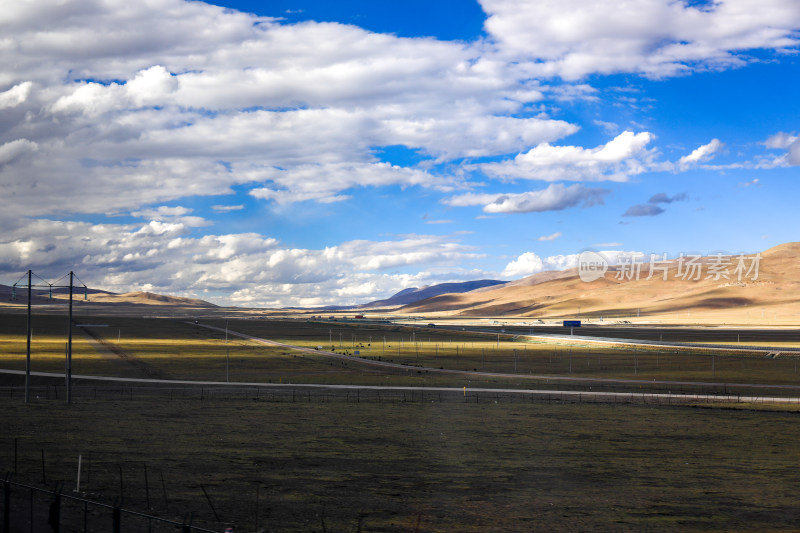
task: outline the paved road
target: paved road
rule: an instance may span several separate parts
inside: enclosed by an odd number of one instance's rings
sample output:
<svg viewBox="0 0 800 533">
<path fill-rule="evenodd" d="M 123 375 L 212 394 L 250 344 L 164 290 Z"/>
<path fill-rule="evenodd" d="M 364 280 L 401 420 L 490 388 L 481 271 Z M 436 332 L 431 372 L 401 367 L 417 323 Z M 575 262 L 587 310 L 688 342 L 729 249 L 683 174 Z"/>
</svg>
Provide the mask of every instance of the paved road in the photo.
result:
<svg viewBox="0 0 800 533">
<path fill-rule="evenodd" d="M 610 392 L 598 391 L 569 391 L 541 389 L 527 389 L 456 387 L 357 385 L 309 384 L 282 384 L 255 382 L 228 382 L 181 380 L 169 380 L 150 378 L 127 378 L 83 375 L 73 374 L 73 379 L 104 382 L 146 384 L 155 384 L 165 386 L 206 386 L 236 388 L 246 387 L 253 388 L 295 389 L 349 390 L 397 391 L 461 393 L 465 396 L 471 393 L 490 394 L 515 394 L 520 395 L 588 399 L 592 398 L 600 400 L 665 401 L 737 402 L 748 403 L 779 403 L 800 404 L 800 397 L 786 397 L 659 393 Z M 31 372 L 32 376 L 64 379 L 64 374 L 38 372 Z M 0 374 L 24 375 L 25 371 L 0 370 Z"/>
<path fill-rule="evenodd" d="M 629 326 L 625 327 L 613 326 L 584 325 L 572 329 L 561 326 L 544 326 L 522 327 L 514 326 L 466 327 L 467 331 L 495 334 L 517 335 L 534 339 L 557 339 L 561 341 L 628 344 L 670 348 L 718 348 L 726 351 L 769 352 L 793 352 L 800 355 L 800 347 L 788 347 L 779 343 L 800 343 L 800 329 L 751 329 L 650 327 L 646 326 Z M 762 346 L 748 346 L 739 343 L 759 342 Z M 456 331 L 461 329 L 444 326 L 440 329 Z"/>
</svg>

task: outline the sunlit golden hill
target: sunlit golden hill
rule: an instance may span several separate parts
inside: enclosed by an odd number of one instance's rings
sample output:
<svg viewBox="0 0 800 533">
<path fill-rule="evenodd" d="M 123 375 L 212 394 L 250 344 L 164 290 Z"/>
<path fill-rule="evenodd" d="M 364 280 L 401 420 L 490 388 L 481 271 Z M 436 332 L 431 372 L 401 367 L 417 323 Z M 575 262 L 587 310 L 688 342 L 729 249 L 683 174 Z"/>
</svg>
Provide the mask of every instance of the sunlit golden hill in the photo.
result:
<svg viewBox="0 0 800 533">
<path fill-rule="evenodd" d="M 637 318 L 676 322 L 757 323 L 800 323 L 800 242 L 781 244 L 758 254 L 726 257 L 708 256 L 700 258 L 691 273 L 686 258 L 654 263 L 652 277 L 649 263 L 641 264 L 638 276 L 630 263 L 611 266 L 604 276 L 590 282 L 582 282 L 577 268 L 556 272 L 544 272 L 497 287 L 490 287 L 463 294 L 445 294 L 405 306 L 399 312 L 413 314 L 437 314 L 463 316 L 514 316 L 544 318 L 548 317 L 617 318 Z"/>
</svg>

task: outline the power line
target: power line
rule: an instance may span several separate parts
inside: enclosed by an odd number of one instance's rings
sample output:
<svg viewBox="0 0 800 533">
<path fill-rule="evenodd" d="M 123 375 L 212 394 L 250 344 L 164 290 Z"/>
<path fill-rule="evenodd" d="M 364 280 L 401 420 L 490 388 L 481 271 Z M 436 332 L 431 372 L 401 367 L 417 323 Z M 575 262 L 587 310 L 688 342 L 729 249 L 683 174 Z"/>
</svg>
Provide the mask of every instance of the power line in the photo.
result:
<svg viewBox="0 0 800 533">
<path fill-rule="evenodd" d="M 71 403 L 71 384 L 72 334 L 73 292 L 74 286 L 75 277 L 73 270 L 59 278 L 54 282 L 50 283 L 29 269 L 12 287 L 12 299 L 16 299 L 16 290 L 18 286 L 27 288 L 27 340 L 25 386 L 25 403 L 29 403 L 30 373 L 32 320 L 31 322 L 32 288 L 48 288 L 50 292 L 50 299 L 52 299 L 52 287 L 69 288 L 68 342 L 66 348 L 66 355 L 65 376 L 67 392 L 67 403 Z M 84 290 L 85 299 L 88 299 L 88 288 L 82 281 L 78 279 Z M 70 285 L 55 285 L 68 276 Z M 33 276 L 42 281 L 46 285 L 33 284 Z M 27 276 L 27 283 L 21 286 L 20 282 Z"/>
</svg>

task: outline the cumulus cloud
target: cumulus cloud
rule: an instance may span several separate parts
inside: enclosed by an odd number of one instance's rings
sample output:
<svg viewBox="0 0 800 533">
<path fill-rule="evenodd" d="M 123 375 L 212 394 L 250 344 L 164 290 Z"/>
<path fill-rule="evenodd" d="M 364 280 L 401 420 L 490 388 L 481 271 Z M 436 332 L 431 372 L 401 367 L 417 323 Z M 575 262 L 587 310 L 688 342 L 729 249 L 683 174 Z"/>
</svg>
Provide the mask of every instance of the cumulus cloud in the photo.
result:
<svg viewBox="0 0 800 533">
<path fill-rule="evenodd" d="M 521 213 L 555 211 L 577 206 L 590 207 L 596 205 L 603 204 L 603 199 L 610 191 L 606 189 L 586 187 L 580 184 L 574 184 L 567 187 L 562 184 L 550 184 L 546 189 L 510 194 L 482 194 L 468 193 L 452 197 L 443 201 L 447 204 L 453 206 L 466 206 L 483 205 L 483 211 L 489 213 Z"/>
<path fill-rule="evenodd" d="M 800 165 L 800 141 L 795 141 L 790 147 L 788 155 L 788 160 L 789 164 L 794 165 Z"/>
<path fill-rule="evenodd" d="M 20 83 L 5 91 L 0 93 L 0 110 L 7 108 L 15 107 L 25 102 L 29 95 L 33 84 L 29 81 Z"/>
<path fill-rule="evenodd" d="M 765 139 L 763 144 L 770 149 L 784 149 L 788 148 L 798 140 L 798 136 L 792 133 L 779 132 Z"/>
<path fill-rule="evenodd" d="M 682 170 L 684 170 L 696 164 L 711 160 L 724 145 L 722 142 L 715 138 L 708 143 L 697 148 L 687 155 L 680 158 L 678 165 Z"/>
<path fill-rule="evenodd" d="M 528 276 L 545 271 L 558 271 L 567 269 L 577 267 L 579 254 L 555 255 L 542 258 L 533 252 L 525 252 L 507 264 L 502 273 L 503 278 L 519 278 Z"/>
<path fill-rule="evenodd" d="M 489 16 L 485 23 L 486 31 L 497 45 L 499 54 L 520 61 L 528 60 L 529 72 L 539 76 L 555 76 L 574 81 L 593 73 L 633 72 L 656 78 L 678 75 L 697 69 L 720 68 L 744 64 L 750 59 L 744 55 L 748 50 L 769 49 L 781 51 L 798 45 L 797 29 L 800 24 L 800 6 L 793 0 L 763 0 L 755 10 L 747 0 L 726 0 L 702 4 L 664 0 L 644 0 L 601 2 L 578 0 L 522 2 L 515 0 L 481 0 L 482 7 Z"/>
<path fill-rule="evenodd" d="M 534 212 L 600 204 L 608 191 L 580 186 L 552 185 L 546 189 L 515 194 L 457 194 L 473 185 L 466 180 L 623 181 L 654 167 L 653 134 L 627 131 L 597 148 L 558 145 L 580 127 L 557 117 L 547 103 L 598 99 L 601 92 L 579 79 L 591 73 L 634 72 L 654 77 L 745 62 L 741 52 L 756 48 L 778 49 L 795 46 L 799 7 L 791 0 L 768 0 L 757 9 L 749 9 L 739 0 L 726 0 L 701 7 L 665 0 L 637 0 L 614 7 L 578 0 L 550 1 L 483 0 L 488 38 L 470 43 L 372 33 L 352 25 L 311 22 L 291 24 L 198 2 L 167 0 L 158 2 L 40 0 L 34 3 L 11 2 L 0 15 L 4 68 L 0 70 L 0 186 L 7 201 L 1 213 L 5 234 L 0 259 L 11 271 L 31 265 L 84 267 L 109 288 L 150 287 L 204 297 L 204 291 L 227 290 L 237 302 L 320 301 L 320 294 L 352 295 L 399 288 L 412 274 L 380 271 L 425 266 L 416 282 L 457 276 L 457 272 L 431 273 L 429 266 L 470 259 L 471 252 L 440 240 L 409 238 L 387 244 L 347 241 L 322 250 L 285 247 L 272 238 L 254 234 L 198 236 L 209 223 L 202 215 L 174 205 L 197 205 L 186 198 L 250 193 L 250 202 L 283 206 L 302 201 L 324 203 L 347 201 L 359 187 L 413 187 L 449 197 L 445 204 L 482 206 L 486 213 Z M 131 226 L 68 222 L 88 214 L 133 214 L 144 220 Z M 375 148 L 398 145 L 423 157 L 420 165 L 381 161 Z M 800 163 L 800 144 L 775 138 L 787 152 L 770 164 Z M 234 212 L 242 206 L 215 199 L 214 213 Z M 704 162 L 717 148 L 685 157 L 687 166 Z M 30 215 L 28 234 L 4 221 Z M 86 242 L 70 238 L 73 230 L 89 236 Z M 596 123 L 614 134 L 614 124 Z M 430 246 L 432 255 L 412 246 Z"/>
<path fill-rule="evenodd" d="M 452 158 L 498 156 L 562 138 L 579 128 L 564 121 L 518 113 L 525 104 L 541 98 L 541 87 L 514 74 L 512 66 L 487 56 L 481 45 L 423 39 L 405 39 L 336 23 L 287 24 L 198 2 L 176 0 L 132 5 L 116 0 L 97 4 L 84 0 L 66 3 L 46 0 L 33 9 L 23 4 L 8 6 L 3 15 L 3 38 L 26 44 L 3 51 L 6 66 L 0 74 L 0 109 L 13 110 L 0 116 L 1 182 L 15 201 L 10 209 L 37 215 L 76 213 L 117 213 L 192 195 L 222 195 L 245 183 L 256 197 L 282 203 L 306 200 L 328 202 L 346 198 L 353 187 L 387 185 L 441 187 L 449 180 L 415 168 L 386 165 L 375 159 L 374 146 L 402 145 L 444 163 Z M 26 190 L 26 180 L 53 187 L 50 198 L 37 198 Z M 18 161 L 22 151 L 38 148 L 36 165 Z M 116 194 L 122 185 L 128 194 Z"/>
<path fill-rule="evenodd" d="M 10 163 L 24 155 L 34 152 L 38 149 L 38 144 L 27 139 L 18 139 L 0 145 L 0 165 L 4 165 Z"/>
<path fill-rule="evenodd" d="M 787 153 L 776 160 L 775 166 L 783 165 L 787 164 L 792 165 L 800 165 L 800 136 L 793 133 L 778 132 L 768 138 L 763 144 L 770 149 L 787 149 Z"/>
<path fill-rule="evenodd" d="M 548 143 L 543 143 L 524 153 L 517 155 L 513 160 L 479 165 L 480 170 L 491 176 L 504 179 L 522 178 L 549 181 L 569 180 L 574 181 L 626 181 L 630 176 L 644 172 L 650 165 L 653 155 L 646 147 L 654 137 L 650 132 L 634 133 L 626 130 L 607 143 L 590 149 L 574 146 L 553 146 Z"/>
<path fill-rule="evenodd" d="M 448 236 L 409 235 L 390 241 L 349 241 L 319 249 L 294 248 L 283 245 L 276 239 L 253 233 L 191 236 L 188 225 L 176 220 L 153 220 L 138 224 L 94 224 L 40 219 L 5 231 L 0 240 L 0 277 L 16 277 L 32 264 L 39 275 L 53 278 L 73 269 L 89 286 L 120 292 L 148 287 L 152 291 L 205 298 L 221 304 L 292 305 L 317 297 L 319 304 L 350 303 L 382 297 L 407 287 L 408 280 L 430 283 L 468 278 L 473 273 L 459 272 L 459 265 L 483 257 L 467 246 L 454 241 Z M 160 213 L 170 213 L 179 218 L 189 212 L 183 208 L 164 208 Z"/>
<path fill-rule="evenodd" d="M 577 267 L 580 254 L 562 254 L 550 256 L 543 258 L 533 252 L 525 252 L 507 264 L 501 275 L 506 279 L 516 279 L 536 274 L 545 271 L 560 271 Z M 604 250 L 599 253 L 612 265 L 619 264 L 620 260 L 634 254 L 645 255 L 637 252 L 629 252 L 617 250 Z M 608 243 L 607 246 L 620 246 L 620 243 Z"/>
</svg>

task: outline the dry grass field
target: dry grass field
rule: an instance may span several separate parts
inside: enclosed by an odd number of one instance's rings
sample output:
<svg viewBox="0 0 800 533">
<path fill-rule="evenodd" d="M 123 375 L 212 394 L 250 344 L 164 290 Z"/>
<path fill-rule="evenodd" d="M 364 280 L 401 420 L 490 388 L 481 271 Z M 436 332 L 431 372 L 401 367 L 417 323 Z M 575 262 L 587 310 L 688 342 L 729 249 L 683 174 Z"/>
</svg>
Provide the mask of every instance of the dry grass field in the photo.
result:
<svg viewBox="0 0 800 533">
<path fill-rule="evenodd" d="M 682 353 L 501 341 L 470 333 L 320 322 L 205 317 L 199 322 L 224 329 L 207 329 L 187 317 L 153 318 L 79 315 L 75 322 L 97 326 L 74 329 L 73 374 L 226 381 L 226 360 L 231 382 L 450 386 L 456 391 L 443 394 L 329 395 L 286 392 L 277 396 L 246 389 L 236 393 L 213 387 L 161 387 L 77 382 L 74 405 L 65 405 L 62 380 L 36 378 L 37 397 L 29 406 L 21 402 L 19 375 L 0 379 L 0 472 L 16 471 L 16 480 L 51 487 L 58 481 L 73 484 L 79 453 L 91 473 L 82 488 L 89 498 L 110 503 L 124 495 L 125 508 L 149 512 L 179 520 L 191 510 L 195 524 L 219 531 L 232 524 L 239 531 L 393 531 L 786 530 L 795 527 L 800 516 L 797 500 L 798 412 L 790 407 L 736 404 L 709 407 L 566 403 L 497 395 L 461 394 L 460 387 L 559 388 L 615 390 L 736 390 L 735 382 L 800 385 L 794 359 Z M 63 315 L 36 314 L 31 361 L 34 371 L 63 372 L 66 320 Z M 25 315 L 0 314 L 0 368 L 23 369 L 25 356 Z M 328 349 L 402 364 L 401 369 L 388 369 L 260 344 L 223 333 L 226 323 L 229 330 L 303 346 Z M 635 383 L 566 382 L 530 376 L 540 373 L 558 377 L 636 379 Z M 654 379 L 705 383 L 685 386 L 653 384 Z M 423 367 L 465 370 L 467 374 L 428 373 Z M 42 452 L 46 458 L 46 483 L 42 483 Z M 511 374 L 489 377 L 479 371 Z M 144 465 L 151 476 L 145 486 Z"/>
<path fill-rule="evenodd" d="M 620 405 L 465 402 L 456 396 L 439 401 L 278 401 L 246 399 L 168 399 L 135 394 L 129 399 L 84 400 L 72 406 L 51 399 L 28 405 L 2 398 L 4 436 L 0 437 L 0 469 L 12 470 L 14 438 L 21 441 L 16 479 L 37 483 L 41 478 L 40 450 L 45 450 L 49 486 L 60 480 L 72 487 L 79 453 L 90 471 L 83 490 L 94 499 L 110 502 L 124 494 L 126 508 L 146 510 L 148 496 L 153 514 L 180 519 L 188 511 L 194 512 L 194 524 L 221 531 L 226 524 L 240 531 L 312 531 L 446 531 L 704 530 L 791 530 L 800 518 L 795 489 L 800 482 L 797 413 Z M 203 495 L 201 485 L 207 490 L 219 517 L 218 522 Z M 150 473 L 149 494 L 145 487 L 144 464 Z"/>
</svg>

